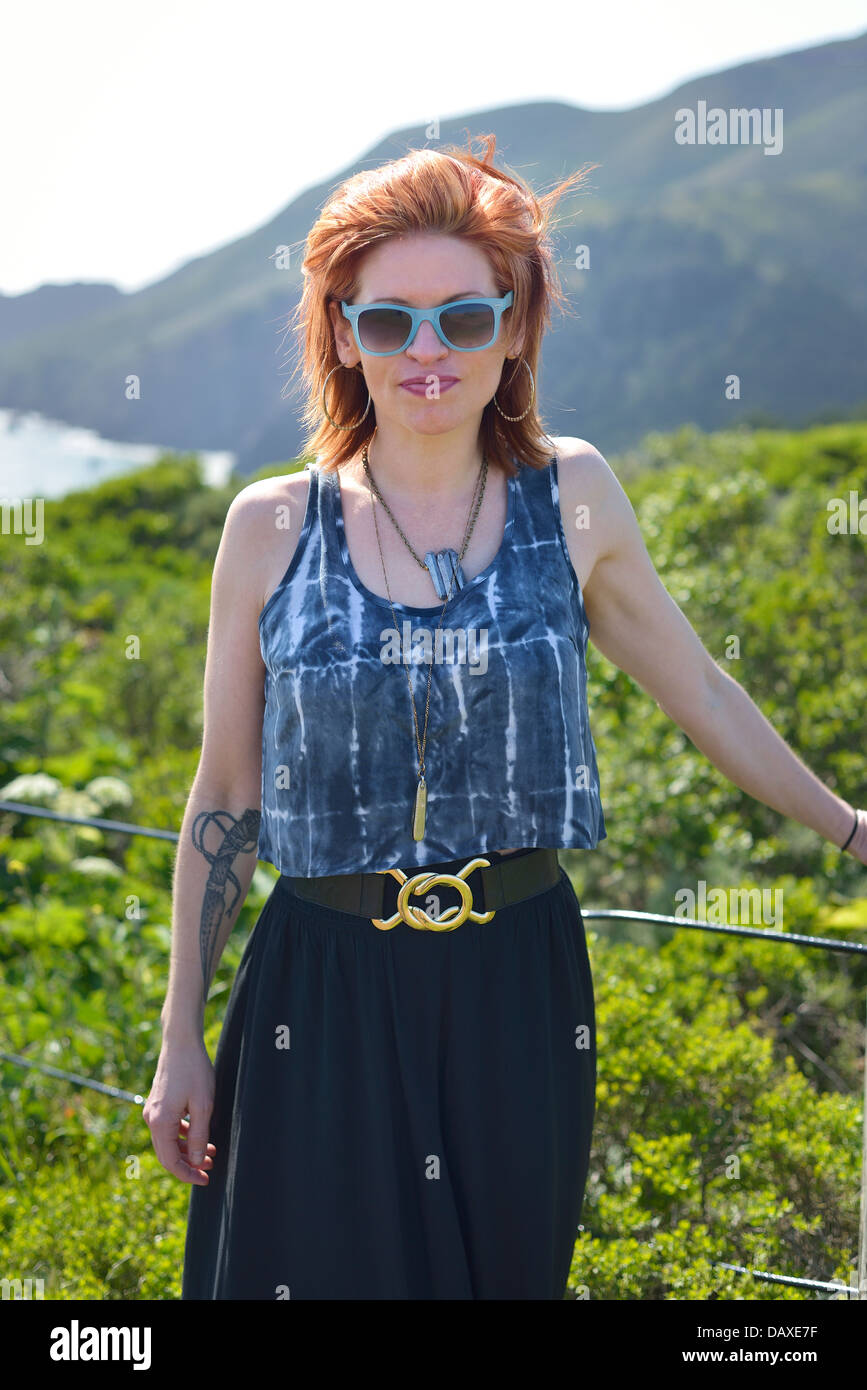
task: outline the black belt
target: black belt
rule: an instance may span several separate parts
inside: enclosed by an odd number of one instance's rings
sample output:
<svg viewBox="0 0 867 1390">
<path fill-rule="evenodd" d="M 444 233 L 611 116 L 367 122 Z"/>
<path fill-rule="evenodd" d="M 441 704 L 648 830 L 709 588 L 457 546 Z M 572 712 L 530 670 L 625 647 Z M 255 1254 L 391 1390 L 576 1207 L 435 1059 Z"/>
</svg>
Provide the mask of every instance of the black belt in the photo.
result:
<svg viewBox="0 0 867 1390">
<path fill-rule="evenodd" d="M 309 878 L 285 877 L 286 887 L 300 898 L 347 913 L 370 918 L 379 930 L 390 930 L 401 921 L 420 930 L 451 931 L 467 920 L 487 923 L 499 908 L 516 903 L 558 884 L 561 872 L 556 849 L 543 848 L 516 855 L 508 855 L 493 864 L 483 853 L 470 859 L 455 873 L 458 861 L 426 866 L 408 875 L 402 869 Z M 449 894 L 453 901 L 449 907 L 435 906 L 436 916 L 430 916 L 423 908 L 409 904 L 409 896 L 432 895 L 438 902 Z"/>
</svg>

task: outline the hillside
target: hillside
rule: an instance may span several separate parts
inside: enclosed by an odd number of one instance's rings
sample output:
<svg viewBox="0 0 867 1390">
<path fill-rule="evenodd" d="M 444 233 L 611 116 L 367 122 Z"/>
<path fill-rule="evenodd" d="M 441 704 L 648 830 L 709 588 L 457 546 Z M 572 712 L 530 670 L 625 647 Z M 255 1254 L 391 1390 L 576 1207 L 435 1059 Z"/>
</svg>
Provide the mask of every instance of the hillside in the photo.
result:
<svg viewBox="0 0 867 1390">
<path fill-rule="evenodd" d="M 685 420 L 710 430 L 746 421 L 800 426 L 817 418 L 863 417 L 867 404 L 867 240 L 862 233 L 867 176 L 867 105 L 863 98 L 867 34 L 702 76 L 652 103 L 621 112 L 594 112 L 563 103 L 542 102 L 477 112 L 441 123 L 440 142 L 466 144 L 467 134 L 497 133 L 497 156 L 542 191 L 579 167 L 597 163 L 585 191 L 563 201 L 556 238 L 559 269 L 573 312 L 555 319 L 544 350 L 539 397 L 550 433 L 587 437 L 605 452 L 630 447 L 649 429 L 673 429 Z M 0 298 L 0 406 L 37 410 L 123 441 L 169 441 L 178 449 L 232 449 L 245 473 L 301 451 L 297 393 L 288 391 L 294 359 L 285 326 L 298 298 L 303 241 L 330 189 L 346 175 L 428 143 L 423 128 L 398 130 L 339 175 L 297 197 L 266 225 L 133 294 L 112 294 L 106 286 L 43 287 L 30 295 Z M 769 156 L 760 145 L 679 145 L 674 138 L 677 112 L 701 102 L 726 111 L 740 107 L 783 111 L 783 149 Z M 142 379 L 141 400 L 128 402 L 122 386 L 129 371 Z M 727 401 L 723 385 L 730 372 L 741 378 L 741 399 Z M 590 246 L 590 268 L 575 269 L 575 247 Z M 287 268 L 275 267 L 277 248 L 292 251 Z"/>
</svg>

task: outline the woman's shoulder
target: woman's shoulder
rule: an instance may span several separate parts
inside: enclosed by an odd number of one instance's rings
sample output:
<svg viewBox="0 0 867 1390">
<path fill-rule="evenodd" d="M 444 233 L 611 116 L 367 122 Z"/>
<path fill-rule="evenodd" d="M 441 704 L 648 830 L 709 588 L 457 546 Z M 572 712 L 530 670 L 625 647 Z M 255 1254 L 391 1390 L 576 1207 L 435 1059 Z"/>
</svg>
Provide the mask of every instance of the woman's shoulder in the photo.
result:
<svg viewBox="0 0 867 1390">
<path fill-rule="evenodd" d="M 227 513 L 227 520 L 246 528 L 258 528 L 263 522 L 272 529 L 287 531 L 299 529 L 295 525 L 297 510 L 302 507 L 302 519 L 310 485 L 311 472 L 302 465 L 296 470 L 287 474 L 258 479 L 241 489 L 232 500 Z"/>
<path fill-rule="evenodd" d="M 300 537 L 305 516 L 312 472 L 302 464 L 294 472 L 255 480 L 240 490 L 233 499 L 228 509 L 224 531 L 228 551 L 240 571 L 241 567 L 255 586 L 264 606 L 292 559 Z"/>
<path fill-rule="evenodd" d="M 566 437 L 552 440 L 556 450 L 558 503 L 570 556 L 583 594 L 598 560 L 610 547 L 612 536 L 621 518 L 620 498 L 625 496 L 620 484 L 606 459 L 592 443 L 580 438 Z"/>
<path fill-rule="evenodd" d="M 600 476 L 605 472 L 611 472 L 610 467 L 600 451 L 591 443 L 584 438 L 568 437 L 551 437 L 550 441 L 554 448 L 554 455 L 557 461 L 558 471 L 572 475 L 583 473 L 589 477 L 595 475 Z"/>
<path fill-rule="evenodd" d="M 289 472 L 258 479 L 248 484 L 239 491 L 233 499 L 231 507 L 235 512 L 256 510 L 268 505 L 276 498 L 306 496 L 312 469 L 307 468 L 304 463 L 300 463 L 296 468 Z"/>
<path fill-rule="evenodd" d="M 591 443 L 583 439 L 574 437 L 563 437 L 550 440 L 555 447 L 557 481 L 561 504 L 568 506 L 593 499 L 599 502 L 604 502 L 622 489 L 610 465 L 600 451 Z"/>
</svg>

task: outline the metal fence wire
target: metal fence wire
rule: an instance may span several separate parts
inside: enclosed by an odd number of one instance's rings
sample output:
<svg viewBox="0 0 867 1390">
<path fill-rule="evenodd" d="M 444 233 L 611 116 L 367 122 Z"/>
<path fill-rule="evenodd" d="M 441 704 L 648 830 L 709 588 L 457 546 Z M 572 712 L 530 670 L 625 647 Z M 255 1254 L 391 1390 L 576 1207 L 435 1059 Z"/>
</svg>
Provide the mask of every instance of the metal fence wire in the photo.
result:
<svg viewBox="0 0 867 1390">
<path fill-rule="evenodd" d="M 734 936 L 759 938 L 785 944 L 850 954 L 867 955 L 867 944 L 848 942 L 787 932 L 772 931 L 759 927 L 741 927 L 645 912 L 617 909 L 585 909 L 582 905 L 581 914 L 584 920 L 628 920 Z M 858 1265 L 858 1285 L 854 1286 L 788 1276 L 720 1261 L 714 1262 L 717 1268 L 750 1275 L 757 1279 L 776 1284 L 842 1294 L 867 1302 L 867 1055 L 865 1055 Z M 27 804 L 0 799 L 0 811 L 177 842 L 179 838 L 178 832 L 151 828 L 109 819 L 74 816 Z M 11 1053 L 0 1051 L 0 1059 L 23 1069 L 33 1069 L 57 1079 L 102 1093 L 113 1099 L 136 1105 L 144 1105 L 145 1096 Z"/>
</svg>

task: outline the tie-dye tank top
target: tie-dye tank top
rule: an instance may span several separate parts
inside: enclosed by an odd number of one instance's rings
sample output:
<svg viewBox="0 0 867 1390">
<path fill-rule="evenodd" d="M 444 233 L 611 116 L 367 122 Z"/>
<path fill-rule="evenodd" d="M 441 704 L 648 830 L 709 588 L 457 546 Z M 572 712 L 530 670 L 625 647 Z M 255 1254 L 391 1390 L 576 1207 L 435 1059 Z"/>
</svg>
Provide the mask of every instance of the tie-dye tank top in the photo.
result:
<svg viewBox="0 0 867 1390">
<path fill-rule="evenodd" d="M 259 615 L 260 648 L 266 669 L 259 856 L 287 875 L 305 877 L 422 866 L 509 847 L 593 848 L 606 836 L 596 756 L 588 718 L 585 657 L 589 626 L 578 579 L 568 555 L 554 458 L 543 471 L 523 464 L 508 482 L 508 512 L 502 543 L 492 561 L 449 600 L 437 639 L 442 601 L 423 608 L 394 603 L 397 631 L 388 601 L 363 586 L 348 554 L 338 476 L 308 464 L 309 488 L 299 541 L 285 575 Z M 427 803 L 424 839 L 412 839 L 418 760 L 407 673 L 412 683 L 420 738 L 423 732 L 427 681 L 433 658 L 425 765 Z"/>
</svg>

